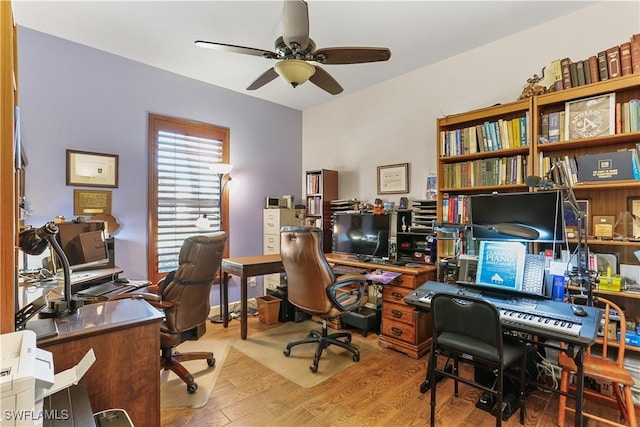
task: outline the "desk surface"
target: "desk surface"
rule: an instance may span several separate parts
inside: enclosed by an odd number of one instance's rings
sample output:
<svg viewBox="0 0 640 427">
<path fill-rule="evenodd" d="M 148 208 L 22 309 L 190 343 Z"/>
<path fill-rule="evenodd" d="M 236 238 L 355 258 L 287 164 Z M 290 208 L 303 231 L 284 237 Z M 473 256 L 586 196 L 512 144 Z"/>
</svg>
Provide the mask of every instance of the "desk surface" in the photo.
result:
<svg viewBox="0 0 640 427">
<path fill-rule="evenodd" d="M 160 326 L 163 314 L 145 301 L 140 299 L 123 299 L 82 306 L 75 314 L 55 320 L 60 332 L 58 336 L 38 341 L 37 346 L 53 353 L 55 373 L 74 367 L 89 349 L 93 348 L 96 360 L 81 381 L 86 383 L 93 411 L 97 412 L 108 409 L 119 408 L 126 410 L 136 427 L 155 427 L 160 425 Z"/>
</svg>

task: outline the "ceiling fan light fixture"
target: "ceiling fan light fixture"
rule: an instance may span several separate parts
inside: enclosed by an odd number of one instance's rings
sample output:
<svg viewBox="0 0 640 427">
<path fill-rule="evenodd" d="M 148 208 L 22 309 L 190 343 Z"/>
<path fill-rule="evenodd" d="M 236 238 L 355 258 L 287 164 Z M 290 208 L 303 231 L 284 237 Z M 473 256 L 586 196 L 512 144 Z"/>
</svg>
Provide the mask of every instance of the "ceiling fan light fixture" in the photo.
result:
<svg viewBox="0 0 640 427">
<path fill-rule="evenodd" d="M 274 67 L 275 71 L 288 83 L 295 87 L 306 82 L 315 72 L 317 68 L 305 61 L 296 59 L 280 60 Z"/>
</svg>

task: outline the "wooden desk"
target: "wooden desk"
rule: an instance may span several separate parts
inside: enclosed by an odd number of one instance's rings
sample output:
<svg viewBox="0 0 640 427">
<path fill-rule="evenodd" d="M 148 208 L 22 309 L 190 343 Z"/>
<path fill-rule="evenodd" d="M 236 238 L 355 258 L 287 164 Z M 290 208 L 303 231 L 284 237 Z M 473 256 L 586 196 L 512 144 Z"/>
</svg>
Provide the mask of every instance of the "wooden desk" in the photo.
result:
<svg viewBox="0 0 640 427">
<path fill-rule="evenodd" d="M 372 270 L 379 269 L 400 272 L 401 276 L 383 288 L 382 319 L 382 325 L 379 344 L 384 347 L 392 348 L 414 358 L 419 358 L 428 351 L 431 339 L 431 321 L 430 314 L 415 314 L 413 309 L 404 303 L 404 297 L 426 281 L 435 279 L 436 270 L 434 266 L 422 266 L 415 268 L 359 262 L 332 254 L 325 254 L 329 263 L 355 266 Z M 247 339 L 247 310 L 248 288 L 247 278 L 284 271 L 280 254 L 272 254 L 246 257 L 222 259 L 221 270 L 222 317 L 224 328 L 228 327 L 228 275 L 235 275 L 240 278 L 241 286 L 241 339 Z"/>
<path fill-rule="evenodd" d="M 222 282 L 221 286 L 222 308 L 222 318 L 224 328 L 228 327 L 229 314 L 228 305 L 228 281 L 229 275 L 234 275 L 239 276 L 241 287 L 241 339 L 245 340 L 247 336 L 248 296 L 248 278 L 251 277 L 274 273 L 278 273 L 284 271 L 281 258 L 279 254 L 265 255 L 230 258 L 223 259 L 221 265 L 221 272 Z"/>
<path fill-rule="evenodd" d="M 136 427 L 156 427 L 160 425 L 160 341 L 159 328 L 163 315 L 144 300 L 138 299 L 124 299 L 82 306 L 74 315 L 56 319 L 59 332 L 58 336 L 38 341 L 37 346 L 53 353 L 55 373 L 74 367 L 89 349 L 93 348 L 96 360 L 82 380 L 87 386 L 93 411 L 98 412 L 107 409 L 120 408 L 126 410 Z"/>
<path fill-rule="evenodd" d="M 379 343 L 381 347 L 390 348 L 403 353 L 410 357 L 417 359 L 421 357 L 429 351 L 432 337 L 432 326 L 430 313 L 424 313 L 416 311 L 404 302 L 405 297 L 428 280 L 436 280 L 436 267 L 429 265 L 421 265 L 417 267 L 410 267 L 359 261 L 352 258 L 334 254 L 325 254 L 328 263 L 357 267 L 372 271 L 378 269 L 400 273 L 402 274 L 387 285 L 381 285 L 382 291 L 382 310 Z"/>
</svg>

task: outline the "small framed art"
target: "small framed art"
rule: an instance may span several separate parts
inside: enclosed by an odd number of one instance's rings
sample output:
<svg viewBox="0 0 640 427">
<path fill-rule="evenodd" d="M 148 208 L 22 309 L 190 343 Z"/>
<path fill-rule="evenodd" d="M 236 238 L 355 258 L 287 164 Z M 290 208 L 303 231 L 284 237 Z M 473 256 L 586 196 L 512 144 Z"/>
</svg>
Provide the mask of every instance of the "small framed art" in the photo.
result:
<svg viewBox="0 0 640 427">
<path fill-rule="evenodd" d="M 409 182 L 408 177 L 409 163 L 403 163 L 401 164 L 397 164 L 381 166 L 377 166 L 377 194 L 400 194 L 409 192 Z"/>
<path fill-rule="evenodd" d="M 565 107 L 565 134 L 568 140 L 572 140 L 596 137 L 615 133 L 615 93 L 609 93 L 592 97 L 566 102 Z"/>
<path fill-rule="evenodd" d="M 70 150 L 66 150 L 66 163 L 67 167 L 66 176 L 66 185 L 106 187 L 118 187 L 118 155 L 107 154 Z"/>
</svg>

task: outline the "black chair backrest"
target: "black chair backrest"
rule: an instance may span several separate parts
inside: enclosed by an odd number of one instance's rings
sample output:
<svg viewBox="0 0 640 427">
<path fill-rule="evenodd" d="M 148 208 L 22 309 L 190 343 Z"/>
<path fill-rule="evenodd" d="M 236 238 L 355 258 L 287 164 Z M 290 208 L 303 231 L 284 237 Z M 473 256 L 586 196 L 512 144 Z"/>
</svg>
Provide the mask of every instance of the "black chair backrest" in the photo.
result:
<svg viewBox="0 0 640 427">
<path fill-rule="evenodd" d="M 209 298 L 210 290 L 220 267 L 227 236 L 226 232 L 217 232 L 209 235 L 201 235 L 189 237 L 184 241 L 179 254 L 179 266 L 170 280 L 163 288 L 162 299 L 174 304 L 164 310 L 166 322 L 170 330 L 180 332 L 190 329 L 204 322 L 209 314 L 210 302 Z"/>
<path fill-rule="evenodd" d="M 434 340 L 443 334 L 453 335 L 461 339 L 461 343 L 468 337 L 470 343 L 479 341 L 484 344 L 483 348 L 491 347 L 491 353 L 496 352 L 490 359 L 497 360 L 502 360 L 502 328 L 498 311 L 495 306 L 483 300 L 467 296 L 441 293 L 433 296 L 431 303 L 433 322 Z"/>
</svg>

